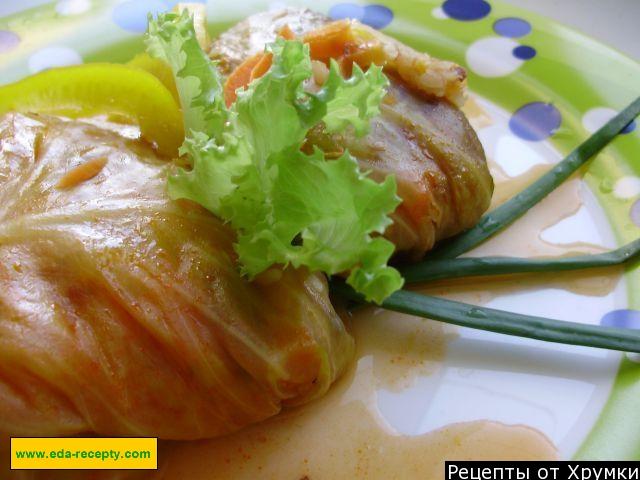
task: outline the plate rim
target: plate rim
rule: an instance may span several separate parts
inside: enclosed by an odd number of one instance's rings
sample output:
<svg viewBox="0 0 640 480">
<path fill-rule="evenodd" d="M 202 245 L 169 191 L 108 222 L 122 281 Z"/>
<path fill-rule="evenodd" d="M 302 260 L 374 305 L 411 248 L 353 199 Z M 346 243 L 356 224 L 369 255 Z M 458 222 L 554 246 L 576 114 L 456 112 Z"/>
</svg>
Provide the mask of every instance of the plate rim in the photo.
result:
<svg viewBox="0 0 640 480">
<path fill-rule="evenodd" d="M 640 366 L 623 356 L 607 401 L 600 413 L 598 419 L 573 457 L 577 459 L 613 459 L 640 460 L 640 411 L 637 407 L 640 399 Z M 640 78 L 640 62 L 614 47 L 585 33 L 546 16 L 499 0 L 492 0 L 488 20 L 504 17 L 515 16 L 525 19 L 535 26 L 544 26 L 549 29 L 547 35 L 562 44 L 579 45 L 592 55 L 621 63 L 619 71 L 633 71 Z M 640 177 L 640 163 L 633 166 L 629 151 L 640 149 L 640 135 L 637 130 L 625 140 L 625 146 L 617 142 L 600 155 L 602 160 L 597 168 L 589 168 L 585 179 L 602 207 L 618 241 L 626 240 L 623 229 L 619 212 L 623 207 L 605 198 L 598 188 L 600 177 L 610 168 L 617 176 L 627 166 Z M 376 3 L 385 5 L 403 15 L 404 7 L 419 5 L 424 8 L 426 20 L 410 19 L 410 23 L 431 29 L 437 24 L 431 15 L 431 9 L 443 4 L 438 0 L 383 0 Z M 640 267 L 631 272 L 626 273 L 628 308 L 640 309 L 640 284 Z M 40 12 L 50 13 L 54 8 L 55 0 L 45 4 L 33 7 L 0 19 L 0 28 L 8 23 L 22 20 Z M 75 18 L 68 19 L 71 25 L 89 18 L 104 19 L 104 8 L 109 8 L 118 2 L 111 0 L 102 2 L 92 10 Z M 549 138 L 550 142 L 562 153 L 567 153 L 567 141 L 559 143 L 559 139 Z M 573 133 L 573 139 L 584 138 L 587 134 L 579 129 Z M 121 32 L 120 38 L 129 41 L 135 36 Z M 570 110 L 568 119 L 573 121 L 574 126 L 580 124 Z M 474 21 L 457 23 L 475 26 L 485 18 Z M 251 11 L 255 8 L 251 2 L 246 2 L 246 9 Z M 471 88 L 477 79 L 475 74 L 471 73 Z M 5 65 L 0 55 L 0 69 L 4 70 Z M 393 22 L 389 28 L 382 30 L 393 31 Z M 585 72 L 585 79 L 593 73 Z M 318 4 L 343 3 L 339 1 Z M 366 4 L 367 2 L 357 1 L 352 3 Z M 492 96 L 482 95 L 494 101 Z M 525 78 L 529 73 L 523 72 Z M 635 408 L 638 413 L 632 414 Z"/>
</svg>

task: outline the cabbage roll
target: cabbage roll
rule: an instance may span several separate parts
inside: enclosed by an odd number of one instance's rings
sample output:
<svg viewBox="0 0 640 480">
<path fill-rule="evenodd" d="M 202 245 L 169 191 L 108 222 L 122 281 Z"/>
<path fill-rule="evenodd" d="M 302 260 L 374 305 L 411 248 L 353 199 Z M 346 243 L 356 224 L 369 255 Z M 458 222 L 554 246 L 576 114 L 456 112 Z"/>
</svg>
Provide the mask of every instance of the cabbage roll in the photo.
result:
<svg viewBox="0 0 640 480">
<path fill-rule="evenodd" d="M 383 179 L 390 174 L 395 174 L 402 203 L 392 216 L 394 222 L 384 235 L 395 244 L 397 251 L 412 259 L 420 258 L 438 242 L 473 226 L 489 206 L 493 190 L 493 180 L 488 169 L 483 149 L 474 130 L 458 107 L 463 104 L 466 88 L 466 71 L 454 63 L 433 58 L 356 21 L 348 21 L 356 40 L 344 46 L 343 60 L 347 63 L 355 61 L 365 68 L 373 62 L 383 65 L 391 84 L 381 107 L 381 115 L 373 120 L 370 133 L 366 137 L 358 139 L 349 132 L 331 136 L 317 128 L 308 137 L 307 148 L 317 146 L 329 154 L 339 155 L 346 149 L 359 160 L 362 170 L 371 172 L 372 178 Z M 229 74 L 247 58 L 263 50 L 265 43 L 272 42 L 283 28 L 287 28 L 300 38 L 330 36 L 346 21 L 332 22 L 325 16 L 307 9 L 289 8 L 281 11 L 259 13 L 249 17 L 221 35 L 213 43 L 209 54 L 219 65 L 223 73 Z"/>
<path fill-rule="evenodd" d="M 173 202 L 166 195 L 168 164 L 124 128 L 118 133 L 90 123 L 33 115 L 7 114 L 0 122 L 0 433 L 17 436 L 54 436 L 93 432 L 105 435 L 134 435 L 178 439 L 192 439 L 222 435 L 276 414 L 283 406 L 304 403 L 324 393 L 352 358 L 353 341 L 328 300 L 326 280 L 320 275 L 292 269 L 267 271 L 251 283 L 240 275 L 233 254 L 234 233 L 211 214 L 193 204 Z"/>
</svg>

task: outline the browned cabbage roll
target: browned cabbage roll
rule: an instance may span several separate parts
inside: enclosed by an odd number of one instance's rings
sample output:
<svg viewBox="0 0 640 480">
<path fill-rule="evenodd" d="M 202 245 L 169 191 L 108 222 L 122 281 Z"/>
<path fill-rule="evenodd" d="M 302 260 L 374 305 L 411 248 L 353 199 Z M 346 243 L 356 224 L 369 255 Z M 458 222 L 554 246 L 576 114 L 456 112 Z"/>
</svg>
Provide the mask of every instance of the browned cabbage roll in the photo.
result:
<svg viewBox="0 0 640 480">
<path fill-rule="evenodd" d="M 339 156 L 345 147 L 359 160 L 362 169 L 372 171 L 372 177 L 381 179 L 392 173 L 396 176 L 399 194 L 403 201 L 393 216 L 394 224 L 384 233 L 398 249 L 414 259 L 419 258 L 437 242 L 472 227 L 489 206 L 493 190 L 493 181 L 487 166 L 482 146 L 463 113 L 458 108 L 464 101 L 466 86 L 466 72 L 456 64 L 430 57 L 356 21 L 349 21 L 355 40 L 344 46 L 345 59 L 360 63 L 364 69 L 373 61 L 384 66 L 391 83 L 390 88 L 381 108 L 381 115 L 373 120 L 370 133 L 364 139 L 356 139 L 348 133 L 330 137 L 318 128 L 309 135 L 307 146 L 317 145 L 326 152 Z M 249 17 L 220 36 L 212 45 L 209 56 L 219 62 L 223 72 L 228 74 L 247 58 L 263 50 L 265 44 L 272 41 L 286 27 L 301 39 L 311 35 L 328 37 L 343 21 L 330 23 L 328 17 L 309 10 L 289 8 L 281 11 L 260 13 Z"/>
</svg>

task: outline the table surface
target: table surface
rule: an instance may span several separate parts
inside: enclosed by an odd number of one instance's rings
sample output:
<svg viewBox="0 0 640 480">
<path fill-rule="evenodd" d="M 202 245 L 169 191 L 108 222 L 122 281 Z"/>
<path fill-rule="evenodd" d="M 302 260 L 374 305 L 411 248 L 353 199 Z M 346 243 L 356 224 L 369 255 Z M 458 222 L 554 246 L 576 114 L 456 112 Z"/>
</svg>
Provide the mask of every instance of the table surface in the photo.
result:
<svg viewBox="0 0 640 480">
<path fill-rule="evenodd" d="M 640 21 L 640 0 L 501 0 L 548 17 L 572 27 L 617 49 L 640 62 L 640 33 L 637 28 Z M 53 0 L 23 0 L 19 1 L 5 0 L 0 0 L 0 17 L 28 8 L 38 5 L 51 2 Z"/>
</svg>

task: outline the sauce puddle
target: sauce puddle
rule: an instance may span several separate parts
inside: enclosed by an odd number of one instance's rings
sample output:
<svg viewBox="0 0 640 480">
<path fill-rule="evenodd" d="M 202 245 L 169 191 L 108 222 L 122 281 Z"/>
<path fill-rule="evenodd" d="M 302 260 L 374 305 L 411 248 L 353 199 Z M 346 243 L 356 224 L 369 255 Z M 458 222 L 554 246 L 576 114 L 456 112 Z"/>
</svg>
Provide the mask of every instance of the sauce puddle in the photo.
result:
<svg viewBox="0 0 640 480">
<path fill-rule="evenodd" d="M 581 208 L 584 202 L 581 195 L 582 181 L 577 177 L 569 180 L 501 233 L 473 250 L 468 256 L 557 257 L 601 253 L 607 250 L 601 246 L 586 242 L 579 242 L 568 244 L 557 244 L 544 240 L 541 234 L 544 230 L 573 215 Z M 606 296 L 614 290 L 619 281 L 624 270 L 620 265 L 605 268 L 560 272 L 553 272 L 522 275 L 480 277 L 438 281 L 425 286 L 415 287 L 421 292 L 470 303 L 483 304 L 500 295 L 542 288 L 563 289 L 577 294 L 589 296 Z M 496 183 L 496 191 L 491 209 L 495 208 L 536 179 L 547 170 L 548 166 L 535 167 L 524 174 L 511 179 L 494 174 L 499 168 L 489 160 Z M 509 195 L 504 196 L 500 193 L 505 189 L 510 190 Z"/>
</svg>

